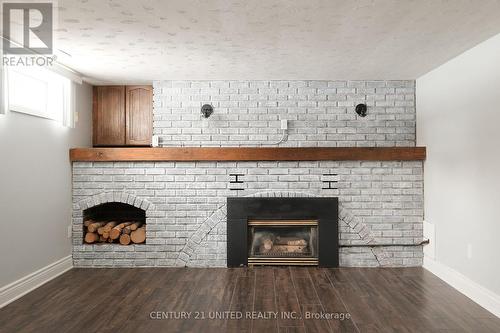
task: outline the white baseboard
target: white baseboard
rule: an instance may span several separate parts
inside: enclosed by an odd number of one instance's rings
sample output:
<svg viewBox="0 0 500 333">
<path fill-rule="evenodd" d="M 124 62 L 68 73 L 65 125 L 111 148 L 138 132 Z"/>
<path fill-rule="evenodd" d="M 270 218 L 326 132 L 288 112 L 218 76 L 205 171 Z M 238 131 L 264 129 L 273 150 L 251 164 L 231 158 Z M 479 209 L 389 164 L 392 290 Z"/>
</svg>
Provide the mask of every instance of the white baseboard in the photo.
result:
<svg viewBox="0 0 500 333">
<path fill-rule="evenodd" d="M 49 281 L 69 270 L 73 267 L 72 257 L 71 255 L 61 259 L 42 268 L 28 275 L 1 288 L 0 289 L 0 308 L 5 306 L 21 297 Z"/>
<path fill-rule="evenodd" d="M 500 318 L 500 296 L 478 284 L 457 271 L 445 265 L 427 257 L 424 257 L 423 267 L 441 279 L 466 296 L 496 316 Z"/>
</svg>

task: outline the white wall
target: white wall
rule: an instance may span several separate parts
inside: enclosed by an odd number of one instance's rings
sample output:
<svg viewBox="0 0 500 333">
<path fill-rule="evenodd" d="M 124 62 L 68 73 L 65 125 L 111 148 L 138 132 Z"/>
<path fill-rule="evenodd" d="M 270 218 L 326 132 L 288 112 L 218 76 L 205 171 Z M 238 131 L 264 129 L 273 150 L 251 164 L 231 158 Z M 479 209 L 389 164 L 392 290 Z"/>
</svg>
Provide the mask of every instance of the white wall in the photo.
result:
<svg viewBox="0 0 500 333">
<path fill-rule="evenodd" d="M 67 226 L 71 224 L 72 191 L 71 165 L 69 159 L 69 148 L 91 146 L 91 111 L 92 93 L 91 86 L 76 84 L 76 109 L 79 113 L 79 120 L 75 128 L 67 128 L 54 121 L 8 111 L 4 115 L 0 114 L 0 274 L 0 288 L 47 265 L 71 254 L 71 241 L 67 236 Z"/>
<path fill-rule="evenodd" d="M 475 282 L 499 295 L 500 291 L 500 108 L 500 35 L 497 35 L 418 79 L 416 84 L 417 108 L 417 146 L 427 146 L 428 156 L 424 166 L 425 202 L 425 220 L 435 225 L 436 241 L 436 261 L 456 270 Z M 469 243 L 471 248 L 470 259 L 467 248 Z"/>
</svg>

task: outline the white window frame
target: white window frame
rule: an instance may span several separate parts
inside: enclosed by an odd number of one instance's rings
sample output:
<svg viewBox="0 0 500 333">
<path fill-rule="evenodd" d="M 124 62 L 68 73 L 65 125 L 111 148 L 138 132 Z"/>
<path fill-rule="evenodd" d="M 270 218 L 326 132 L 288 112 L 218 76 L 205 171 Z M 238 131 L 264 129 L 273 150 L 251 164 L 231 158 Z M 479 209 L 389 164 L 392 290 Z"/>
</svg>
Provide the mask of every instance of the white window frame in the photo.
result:
<svg viewBox="0 0 500 333">
<path fill-rule="evenodd" d="M 26 114 L 46 119 L 57 121 L 68 127 L 74 127 L 74 83 L 65 76 L 45 68 L 34 68 L 34 70 L 40 70 L 42 74 L 45 70 L 48 75 L 55 75 L 66 81 L 62 81 L 62 91 L 61 95 L 63 99 L 62 104 L 62 113 L 55 117 L 49 108 L 54 106 L 50 106 L 50 96 L 56 88 L 47 80 L 41 79 L 30 73 L 22 68 L 18 69 L 14 67 L 9 67 L 8 69 L 4 67 L 5 71 L 5 78 L 4 82 L 5 86 L 5 96 L 7 108 L 10 111 Z M 46 104 L 37 109 L 33 109 L 22 105 L 13 104 L 9 99 L 10 93 L 10 82 L 9 77 L 13 71 L 18 75 L 23 75 L 40 82 L 46 85 L 47 93 L 47 97 Z"/>
<path fill-rule="evenodd" d="M 16 69 L 9 69 L 7 76 L 8 101 L 8 105 L 9 111 L 19 112 L 43 118 L 51 119 L 56 120 L 48 115 L 48 103 L 49 83 L 46 81 L 40 79 L 29 73 L 23 72 Z M 34 80 L 41 85 L 42 85 L 46 92 L 45 97 L 46 99 L 44 105 L 40 105 L 38 109 L 33 109 L 24 105 L 18 104 L 14 104 L 11 97 L 12 88 L 11 83 L 11 79 L 14 75 L 14 74 L 26 77 L 32 80 Z"/>
<path fill-rule="evenodd" d="M 0 115 L 5 115 L 7 107 L 7 101 L 6 78 L 6 74 L 5 72 L 6 70 L 3 65 L 3 61 L 2 62 L 0 62 Z M 0 57 L 3 59 L 3 40 L 4 39 L 0 38 Z"/>
<path fill-rule="evenodd" d="M 5 75 L 4 70 L 2 65 L 0 65 L 0 116 L 5 115 L 5 110 L 7 109 L 6 98 L 5 79 Z"/>
</svg>

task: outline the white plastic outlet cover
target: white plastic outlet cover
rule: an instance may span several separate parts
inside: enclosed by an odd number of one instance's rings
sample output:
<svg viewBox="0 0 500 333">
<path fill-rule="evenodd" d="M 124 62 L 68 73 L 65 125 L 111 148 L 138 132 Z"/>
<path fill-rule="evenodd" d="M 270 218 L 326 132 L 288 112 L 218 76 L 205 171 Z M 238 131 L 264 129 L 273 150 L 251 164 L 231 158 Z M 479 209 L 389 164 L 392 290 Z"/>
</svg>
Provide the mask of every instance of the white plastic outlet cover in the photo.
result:
<svg viewBox="0 0 500 333">
<path fill-rule="evenodd" d="M 288 120 L 286 119 L 282 119 L 281 122 L 281 129 L 284 130 L 288 129 Z"/>
<path fill-rule="evenodd" d="M 159 145 L 159 136 L 155 135 L 153 135 L 152 140 L 152 146 L 154 147 L 158 147 Z"/>
</svg>

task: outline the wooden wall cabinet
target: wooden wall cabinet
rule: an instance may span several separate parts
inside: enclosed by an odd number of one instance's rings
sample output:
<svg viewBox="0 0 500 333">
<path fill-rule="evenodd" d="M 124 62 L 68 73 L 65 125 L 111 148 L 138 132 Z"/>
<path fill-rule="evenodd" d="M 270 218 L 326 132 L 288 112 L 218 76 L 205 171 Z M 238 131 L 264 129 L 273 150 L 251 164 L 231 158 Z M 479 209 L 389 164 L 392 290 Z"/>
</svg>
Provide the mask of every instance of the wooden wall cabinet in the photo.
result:
<svg viewBox="0 0 500 333">
<path fill-rule="evenodd" d="M 151 145 L 152 135 L 152 86 L 127 86 L 125 90 L 126 98 L 126 145 Z"/>
<path fill-rule="evenodd" d="M 151 145 L 152 135 L 152 86 L 95 86 L 93 93 L 93 146 L 147 146 Z"/>
</svg>

